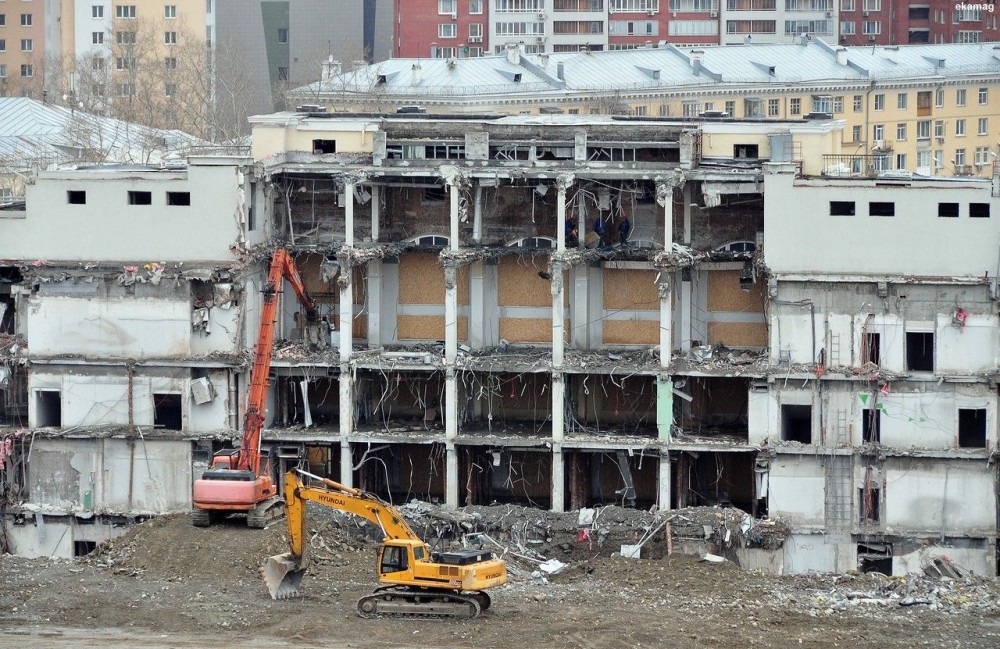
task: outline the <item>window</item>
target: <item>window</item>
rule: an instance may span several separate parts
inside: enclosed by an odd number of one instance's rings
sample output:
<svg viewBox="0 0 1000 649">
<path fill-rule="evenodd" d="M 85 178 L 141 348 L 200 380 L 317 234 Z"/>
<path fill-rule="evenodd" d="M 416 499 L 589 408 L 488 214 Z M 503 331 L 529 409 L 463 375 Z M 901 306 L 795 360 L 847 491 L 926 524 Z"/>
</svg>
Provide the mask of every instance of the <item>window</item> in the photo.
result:
<svg viewBox="0 0 1000 649">
<path fill-rule="evenodd" d="M 177 16 L 177 9 L 176 5 L 164 5 L 164 18 L 169 19 L 175 19 Z"/>
<path fill-rule="evenodd" d="M 20 14 L 20 23 L 22 27 L 28 27 L 32 26 L 32 14 Z"/>
<path fill-rule="evenodd" d="M 940 88 L 935 90 L 935 107 L 943 107 L 944 101 L 944 90 Z"/>
<path fill-rule="evenodd" d="M 854 201 L 830 201 L 830 216 L 854 216 L 856 210 Z"/>
<path fill-rule="evenodd" d="M 990 218 L 990 203 L 969 203 L 969 218 Z"/>
<path fill-rule="evenodd" d="M 277 69 L 277 74 L 278 80 L 287 81 L 288 79 L 288 68 L 280 65 Z"/>
<path fill-rule="evenodd" d="M 808 405 L 781 405 L 781 439 L 785 441 L 793 441 L 805 444 L 811 444 L 812 411 L 812 407 Z"/>
<path fill-rule="evenodd" d="M 907 123 L 898 123 L 897 126 L 896 139 L 904 142 L 907 138 Z"/>
<path fill-rule="evenodd" d="M 116 44 L 134 44 L 136 41 L 136 33 L 132 31 L 117 31 L 116 34 Z"/>
<path fill-rule="evenodd" d="M 983 165 L 987 164 L 990 160 L 990 156 L 989 147 L 984 146 L 982 147 L 976 147 L 975 154 L 975 164 L 979 165 Z"/>
<path fill-rule="evenodd" d="M 870 363 L 879 366 L 880 364 L 880 333 L 866 333 L 863 343 L 862 356 L 866 363 Z"/>
<path fill-rule="evenodd" d="M 854 35 L 856 32 L 856 28 L 855 21 L 843 21 L 840 23 L 841 35 Z"/>
<path fill-rule="evenodd" d="M 898 153 L 896 156 L 896 170 L 905 170 L 907 165 L 906 162 L 906 153 Z"/>
<path fill-rule="evenodd" d="M 177 43 L 177 31 L 168 31 L 164 33 L 164 43 L 169 45 L 173 45 Z"/>
<path fill-rule="evenodd" d="M 20 67 L 20 73 L 21 77 L 33 77 L 33 65 L 29 64 L 22 64 Z"/>
<path fill-rule="evenodd" d="M 336 153 L 336 139 L 314 139 L 312 143 L 313 154 L 331 154 Z"/>
<path fill-rule="evenodd" d="M 880 489 L 872 487 L 859 488 L 860 518 L 860 523 L 864 524 L 869 523 L 877 523 L 880 519 L 880 504 L 881 496 Z"/>
<path fill-rule="evenodd" d="M 182 400 L 180 394 L 171 394 L 153 393 L 154 419 L 154 428 L 170 430 L 182 430 Z"/>
<path fill-rule="evenodd" d="M 483 36 L 483 25 L 480 23 L 471 23 L 469 26 L 469 35 L 470 41 L 475 42 L 481 41 Z"/>
<path fill-rule="evenodd" d="M 855 11 L 855 0 L 841 0 L 841 10 L 850 12 Z"/>
<path fill-rule="evenodd" d="M 862 6 L 864 12 L 877 12 L 881 11 L 881 0 L 863 0 Z"/>
<path fill-rule="evenodd" d="M 135 69 L 135 58 L 129 57 L 116 57 L 116 69 L 121 71 L 122 70 L 128 70 Z"/>
<path fill-rule="evenodd" d="M 136 18 L 136 5 L 116 5 L 116 18 L 123 19 L 132 19 Z"/>
<path fill-rule="evenodd" d="M 863 24 L 862 33 L 866 35 L 876 35 L 880 34 L 881 30 L 881 22 L 877 21 L 864 21 Z"/>
<path fill-rule="evenodd" d="M 104 39 L 105 33 L 100 31 L 98 32 L 92 32 L 92 44 L 96 45 L 100 45 L 104 44 Z"/>
<path fill-rule="evenodd" d="M 150 205 L 152 204 L 150 191 L 142 191 L 130 190 L 127 195 L 129 205 Z"/>
<path fill-rule="evenodd" d="M 457 25 L 453 23 L 447 23 L 443 24 L 438 24 L 438 38 L 453 38 L 457 37 Z"/>
<path fill-rule="evenodd" d="M 5 27 L 6 25 L 6 19 L 5 14 L 0 14 L 0 27 Z"/>
<path fill-rule="evenodd" d="M 35 392 L 36 398 L 36 427 L 61 427 L 61 392 L 57 390 L 39 390 Z"/>
<path fill-rule="evenodd" d="M 164 59 L 165 64 L 165 68 L 171 70 L 177 69 L 177 58 L 173 57 L 168 57 Z"/>
<path fill-rule="evenodd" d="M 867 408 L 862 410 L 862 444 L 874 443 L 876 444 L 880 443 L 880 420 L 881 410 L 878 408 Z"/>
<path fill-rule="evenodd" d="M 960 448 L 986 448 L 987 442 L 986 409 L 958 409 L 958 442 Z"/>
<path fill-rule="evenodd" d="M 763 117 L 763 111 L 762 100 L 750 98 L 746 98 L 744 101 L 744 117 L 751 118 L 756 118 Z"/>
<path fill-rule="evenodd" d="M 965 159 L 966 151 L 963 147 L 959 149 L 956 149 L 955 158 L 953 164 L 957 166 L 965 166 Z"/>
<path fill-rule="evenodd" d="M 965 136 L 965 119 L 957 119 L 955 123 L 955 136 Z"/>
<path fill-rule="evenodd" d="M 851 142 L 856 143 L 861 142 L 862 136 L 861 131 L 862 127 L 858 125 L 854 125 L 856 126 L 852 126 L 851 137 Z"/>
<path fill-rule="evenodd" d="M 438 15 L 457 14 L 457 0 L 438 0 Z"/>
<path fill-rule="evenodd" d="M 4 39 L 0 39 L 0 52 L 6 52 L 6 40 Z"/>
<path fill-rule="evenodd" d="M 727 116 L 731 117 L 735 115 L 735 101 L 725 101 L 725 112 Z"/>
<path fill-rule="evenodd" d="M 943 168 L 944 153 L 943 150 L 934 150 L 933 158 L 935 165 L 935 169 L 939 169 Z"/>
<path fill-rule="evenodd" d="M 92 69 L 96 71 L 100 71 L 105 69 L 105 59 L 102 57 L 93 57 L 91 61 Z"/>
<path fill-rule="evenodd" d="M 20 43 L 21 51 L 24 52 L 29 52 L 33 51 L 33 43 L 32 39 L 21 39 Z"/>
<path fill-rule="evenodd" d="M 908 93 L 897 93 L 897 109 L 902 110 L 906 110 L 908 102 Z"/>
<path fill-rule="evenodd" d="M 469 14 L 483 14 L 483 0 L 469 0 Z"/>
<path fill-rule="evenodd" d="M 746 158 L 755 159 L 759 158 L 759 147 L 755 144 L 735 144 L 734 147 L 733 157 L 739 159 L 744 159 Z"/>
<path fill-rule="evenodd" d="M 177 83 L 165 83 L 165 97 L 174 97 L 177 93 Z"/>
<path fill-rule="evenodd" d="M 780 116 L 780 99 L 768 99 L 768 117 L 776 117 Z"/>
<path fill-rule="evenodd" d="M 988 135 L 988 118 L 983 117 L 978 119 L 977 135 Z"/>
<path fill-rule="evenodd" d="M 917 122 L 917 131 L 916 136 L 918 140 L 930 140 L 931 124 L 930 120 L 922 120 Z"/>
<path fill-rule="evenodd" d="M 206 0 L 206 13 L 208 14 L 212 14 L 213 12 L 213 0 Z"/>
<path fill-rule="evenodd" d="M 862 112 L 863 106 L 863 95 L 853 95 L 853 112 Z"/>
<path fill-rule="evenodd" d="M 959 203 L 946 202 L 944 203 L 938 203 L 938 218 L 958 218 L 959 214 Z"/>
<path fill-rule="evenodd" d="M 288 37 L 289 33 L 288 28 L 278 28 L 277 35 L 278 43 L 283 44 L 287 44 L 289 41 Z"/>
<path fill-rule="evenodd" d="M 78 190 L 67 190 L 67 202 L 70 204 L 86 204 L 86 191 Z"/>
<path fill-rule="evenodd" d="M 117 90 L 118 96 L 123 97 L 131 97 L 135 95 L 135 84 L 129 83 L 123 83 L 121 84 L 117 84 Z"/>
<path fill-rule="evenodd" d="M 879 111 L 883 111 L 885 107 L 885 95 L 880 93 L 874 95 L 874 110 Z"/>
<path fill-rule="evenodd" d="M 978 93 L 978 99 L 979 105 L 987 105 L 988 101 L 988 88 L 979 88 Z"/>
<path fill-rule="evenodd" d="M 934 136 L 940 140 L 944 140 L 945 129 L 945 125 L 943 120 L 936 120 L 934 123 Z"/>
<path fill-rule="evenodd" d="M 956 106 L 966 106 L 966 89 L 957 89 L 956 92 Z"/>
<path fill-rule="evenodd" d="M 876 142 L 875 147 L 881 147 L 884 141 L 885 137 L 885 128 L 883 124 L 874 124 L 873 127 L 873 138 Z"/>
<path fill-rule="evenodd" d="M 906 370 L 912 372 L 934 372 L 934 334 L 930 332 L 918 332 L 908 331 L 905 338 Z"/>
<path fill-rule="evenodd" d="M 789 113 L 792 115 L 801 115 L 801 98 L 791 98 L 789 102 Z"/>
<path fill-rule="evenodd" d="M 179 191 L 172 192 L 168 191 L 166 194 L 166 204 L 169 206 L 191 206 L 191 201 L 190 192 L 184 191 L 183 192 Z"/>
<path fill-rule="evenodd" d="M 96 19 L 100 19 L 104 17 L 104 9 L 103 5 L 92 5 L 92 18 Z"/>
<path fill-rule="evenodd" d="M 833 98 L 833 112 L 836 114 L 840 114 L 844 112 L 844 100 L 843 96 L 837 96 Z"/>
<path fill-rule="evenodd" d="M 876 216 L 891 217 L 895 215 L 895 207 L 894 202 L 883 202 L 873 201 L 869 203 L 869 216 Z"/>
</svg>

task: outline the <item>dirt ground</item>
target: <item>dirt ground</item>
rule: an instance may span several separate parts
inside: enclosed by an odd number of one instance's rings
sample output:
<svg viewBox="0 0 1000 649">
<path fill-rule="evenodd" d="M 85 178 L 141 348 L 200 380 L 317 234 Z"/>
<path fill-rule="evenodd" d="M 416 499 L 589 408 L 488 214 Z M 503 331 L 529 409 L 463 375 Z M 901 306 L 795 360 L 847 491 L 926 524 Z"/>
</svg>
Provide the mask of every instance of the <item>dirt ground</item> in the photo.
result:
<svg viewBox="0 0 1000 649">
<path fill-rule="evenodd" d="M 292 600 L 271 601 L 258 572 L 264 557 L 285 551 L 283 521 L 261 531 L 233 523 L 194 529 L 187 515 L 147 521 L 90 557 L 74 560 L 32 560 L 8 556 L 0 557 L 0 647 L 218 647 L 272 647 L 321 645 L 332 648 L 467 647 L 506 649 L 537 647 L 600 649 L 643 647 L 1000 647 L 1000 590 L 994 582 L 978 581 L 968 587 L 945 583 L 948 606 L 900 605 L 901 600 L 867 596 L 877 588 L 906 590 L 906 582 L 877 575 L 774 577 L 746 571 L 730 563 L 710 563 L 677 554 L 665 559 L 637 560 L 605 556 L 576 561 L 546 582 L 531 575 L 531 565 L 513 563 L 510 584 L 493 591 L 494 606 L 474 621 L 368 620 L 355 616 L 355 600 L 373 587 L 375 543 L 329 526 L 317 531 L 311 546 L 316 562 L 303 582 L 303 596 Z"/>
</svg>

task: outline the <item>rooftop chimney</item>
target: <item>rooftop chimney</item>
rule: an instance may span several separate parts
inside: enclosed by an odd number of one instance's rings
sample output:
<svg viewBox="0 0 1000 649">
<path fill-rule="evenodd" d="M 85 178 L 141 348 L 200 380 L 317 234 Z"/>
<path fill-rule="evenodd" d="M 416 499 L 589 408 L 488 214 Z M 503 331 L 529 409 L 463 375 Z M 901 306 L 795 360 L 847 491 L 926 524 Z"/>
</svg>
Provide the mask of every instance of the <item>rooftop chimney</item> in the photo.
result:
<svg viewBox="0 0 1000 649">
<path fill-rule="evenodd" d="M 414 63 L 411 68 L 411 85 L 415 86 L 420 84 L 421 80 L 422 72 L 422 68 L 419 63 Z"/>
<path fill-rule="evenodd" d="M 543 53 L 539 55 L 539 57 L 540 61 L 543 68 L 547 68 L 547 67 L 549 63 L 549 56 L 547 53 Z"/>
<path fill-rule="evenodd" d="M 898 63 L 898 56 L 899 50 L 898 46 L 893 46 L 891 47 L 885 47 L 884 52 L 887 59 L 894 63 Z"/>
<path fill-rule="evenodd" d="M 518 44 L 514 43 L 507 43 L 506 48 L 506 57 L 508 62 L 513 65 L 520 65 L 520 49 Z"/>
<path fill-rule="evenodd" d="M 556 67 L 557 71 L 556 75 L 559 80 L 564 81 L 565 79 L 565 74 L 564 63 L 558 62 Z"/>
<path fill-rule="evenodd" d="M 327 60 L 322 62 L 322 69 L 321 80 L 325 82 L 340 74 L 341 74 L 341 65 L 339 61 L 335 61 L 332 55 L 330 55 Z"/>
<path fill-rule="evenodd" d="M 843 47 L 838 47 L 836 50 L 836 60 L 838 65 L 845 66 L 848 64 L 848 52 L 847 48 Z"/>
<path fill-rule="evenodd" d="M 690 64 L 695 75 L 699 74 L 702 66 L 702 62 L 704 55 L 704 50 L 692 50 L 689 54 Z"/>
</svg>

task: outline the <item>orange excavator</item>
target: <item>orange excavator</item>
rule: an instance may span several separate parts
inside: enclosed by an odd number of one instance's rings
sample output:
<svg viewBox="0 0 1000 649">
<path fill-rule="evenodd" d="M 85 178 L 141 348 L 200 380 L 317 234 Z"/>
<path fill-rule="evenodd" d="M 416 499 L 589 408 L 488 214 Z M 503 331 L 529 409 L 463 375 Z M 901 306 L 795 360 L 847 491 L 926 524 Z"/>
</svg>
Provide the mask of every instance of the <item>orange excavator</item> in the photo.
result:
<svg viewBox="0 0 1000 649">
<path fill-rule="evenodd" d="M 295 262 L 286 250 L 279 248 L 274 252 L 264 293 L 261 321 L 250 379 L 250 388 L 244 420 L 242 441 L 239 449 L 225 450 L 214 455 L 211 467 L 194 483 L 192 520 L 195 526 L 203 527 L 230 513 L 246 513 L 248 527 L 263 528 L 269 520 L 279 517 L 283 512 L 283 501 L 271 476 L 271 465 L 262 455 L 260 446 L 265 414 L 265 404 L 272 353 L 278 298 L 283 279 L 287 279 L 305 309 L 309 320 L 315 319 L 315 304 L 309 297 Z"/>
</svg>

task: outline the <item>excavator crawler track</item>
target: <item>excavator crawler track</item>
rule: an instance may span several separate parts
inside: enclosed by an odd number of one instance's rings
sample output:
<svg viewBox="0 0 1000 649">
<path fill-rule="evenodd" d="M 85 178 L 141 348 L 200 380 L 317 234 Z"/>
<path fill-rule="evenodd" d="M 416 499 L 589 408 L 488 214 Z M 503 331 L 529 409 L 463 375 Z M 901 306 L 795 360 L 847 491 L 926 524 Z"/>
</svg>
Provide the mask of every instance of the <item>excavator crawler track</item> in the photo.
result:
<svg viewBox="0 0 1000 649">
<path fill-rule="evenodd" d="M 211 511 L 197 508 L 192 509 L 192 525 L 196 527 L 208 527 L 212 521 Z"/>
<path fill-rule="evenodd" d="M 275 497 L 264 501 L 260 503 L 253 509 L 247 512 L 247 526 L 250 528 L 262 529 L 266 527 L 267 523 L 281 518 L 284 514 L 284 499 Z"/>
<path fill-rule="evenodd" d="M 450 592 L 440 592 L 400 587 L 384 587 L 376 590 L 373 594 L 360 598 L 357 604 L 357 614 L 364 618 L 392 617 L 403 618 L 446 619 L 471 619 L 477 617 L 481 611 L 478 594 L 462 594 Z"/>
</svg>

